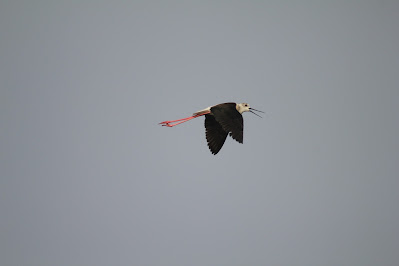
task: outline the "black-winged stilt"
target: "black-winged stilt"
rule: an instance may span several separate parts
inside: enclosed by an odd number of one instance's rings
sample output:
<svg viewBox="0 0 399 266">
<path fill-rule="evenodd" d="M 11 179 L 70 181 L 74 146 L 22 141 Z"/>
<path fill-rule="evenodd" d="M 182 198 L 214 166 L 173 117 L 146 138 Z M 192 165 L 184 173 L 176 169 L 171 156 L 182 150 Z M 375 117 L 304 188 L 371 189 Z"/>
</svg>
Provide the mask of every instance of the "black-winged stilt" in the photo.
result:
<svg viewBox="0 0 399 266">
<path fill-rule="evenodd" d="M 205 119 L 206 137 L 209 149 L 215 155 L 220 151 L 226 139 L 228 134 L 234 139 L 240 143 L 243 143 L 243 121 L 242 112 L 250 112 L 260 117 L 262 117 L 252 111 L 264 112 L 252 108 L 246 103 L 242 103 L 238 104 L 229 102 L 231 103 L 224 103 L 212 106 L 196 112 L 191 116 L 186 118 L 170 121 L 166 121 L 159 123 L 163 126 L 172 127 L 203 115 L 205 115 Z"/>
</svg>

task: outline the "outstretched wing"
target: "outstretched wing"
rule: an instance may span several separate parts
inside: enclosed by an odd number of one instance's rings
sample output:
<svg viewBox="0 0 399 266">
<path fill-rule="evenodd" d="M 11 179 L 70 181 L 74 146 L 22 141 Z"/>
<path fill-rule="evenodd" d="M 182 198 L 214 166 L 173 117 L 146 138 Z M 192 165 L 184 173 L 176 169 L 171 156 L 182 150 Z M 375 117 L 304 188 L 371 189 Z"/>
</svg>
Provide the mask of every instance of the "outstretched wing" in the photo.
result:
<svg viewBox="0 0 399 266">
<path fill-rule="evenodd" d="M 211 152 L 216 155 L 220 150 L 224 144 L 228 134 L 222 127 L 215 119 L 213 115 L 208 115 L 208 113 L 205 117 L 206 138 L 207 140 L 208 146 Z"/>
<path fill-rule="evenodd" d="M 221 104 L 211 107 L 211 112 L 214 116 L 216 120 L 222 127 L 225 132 L 230 133 L 231 137 L 240 143 L 243 143 L 243 118 L 241 114 L 237 111 L 235 103 L 227 103 Z"/>
</svg>

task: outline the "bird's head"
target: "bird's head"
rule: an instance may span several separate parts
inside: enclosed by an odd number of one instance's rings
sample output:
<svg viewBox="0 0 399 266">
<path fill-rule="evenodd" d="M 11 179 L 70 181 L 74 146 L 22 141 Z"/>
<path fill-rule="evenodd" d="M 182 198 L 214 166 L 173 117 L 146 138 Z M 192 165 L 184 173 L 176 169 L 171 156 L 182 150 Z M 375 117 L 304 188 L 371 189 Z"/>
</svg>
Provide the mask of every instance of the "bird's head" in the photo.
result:
<svg viewBox="0 0 399 266">
<path fill-rule="evenodd" d="M 263 111 L 260 111 L 250 107 L 251 106 L 247 103 L 241 103 L 236 105 L 237 110 L 241 115 L 244 112 L 250 112 L 260 117 L 262 117 L 254 112 L 252 111 L 256 111 L 264 113 Z"/>
</svg>

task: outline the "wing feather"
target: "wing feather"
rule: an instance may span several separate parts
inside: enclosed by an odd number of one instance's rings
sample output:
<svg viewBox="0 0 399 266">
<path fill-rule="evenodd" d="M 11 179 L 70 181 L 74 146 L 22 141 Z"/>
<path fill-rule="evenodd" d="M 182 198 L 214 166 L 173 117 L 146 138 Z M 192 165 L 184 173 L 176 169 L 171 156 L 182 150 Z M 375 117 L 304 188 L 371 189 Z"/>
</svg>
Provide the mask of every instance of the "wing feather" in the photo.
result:
<svg viewBox="0 0 399 266">
<path fill-rule="evenodd" d="M 225 132 L 230 133 L 231 137 L 240 143 L 243 143 L 243 118 L 241 114 L 237 111 L 235 103 L 224 103 L 226 104 L 221 104 L 211 107 L 211 113 L 214 115 L 215 119 L 221 126 Z"/>
<path fill-rule="evenodd" d="M 212 154 L 216 155 L 220 150 L 224 144 L 228 134 L 222 127 L 215 119 L 213 115 L 205 115 L 205 119 L 206 137 L 208 145 L 209 148 L 212 153 Z"/>
</svg>

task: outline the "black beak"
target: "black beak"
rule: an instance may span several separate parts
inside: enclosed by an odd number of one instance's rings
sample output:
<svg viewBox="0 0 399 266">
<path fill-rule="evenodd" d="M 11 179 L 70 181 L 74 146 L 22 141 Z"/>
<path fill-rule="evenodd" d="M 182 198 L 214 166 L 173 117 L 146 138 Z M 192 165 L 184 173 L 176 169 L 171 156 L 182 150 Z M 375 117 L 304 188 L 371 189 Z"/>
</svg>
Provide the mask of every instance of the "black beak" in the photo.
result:
<svg viewBox="0 0 399 266">
<path fill-rule="evenodd" d="M 253 108 L 249 108 L 251 113 L 252 113 L 262 118 L 261 116 L 252 111 L 252 110 L 257 111 L 263 113 L 265 112 L 258 110 L 257 110 Z"/>
</svg>

